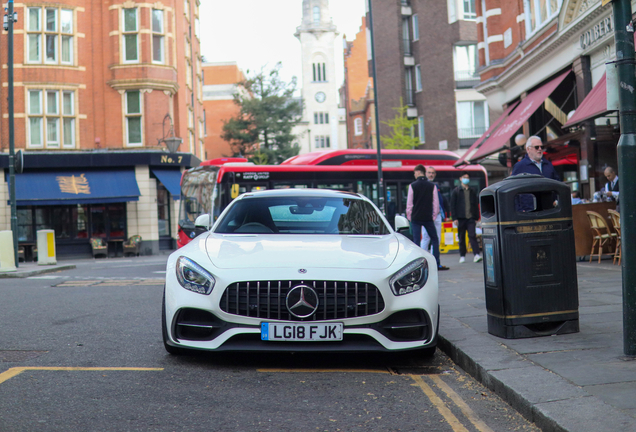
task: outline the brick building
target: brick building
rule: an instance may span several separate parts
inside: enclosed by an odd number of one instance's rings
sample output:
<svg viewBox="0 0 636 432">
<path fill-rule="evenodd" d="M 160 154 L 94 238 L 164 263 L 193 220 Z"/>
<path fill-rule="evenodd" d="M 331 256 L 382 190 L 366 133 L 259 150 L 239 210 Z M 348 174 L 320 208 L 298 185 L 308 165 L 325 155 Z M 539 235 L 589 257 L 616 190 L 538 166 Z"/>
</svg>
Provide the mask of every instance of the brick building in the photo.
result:
<svg viewBox="0 0 636 432">
<path fill-rule="evenodd" d="M 16 176 L 18 212 L 18 238 L 25 248 L 32 246 L 37 229 L 54 228 L 58 256 L 90 254 L 89 237 L 100 237 L 116 246 L 125 238 L 137 234 L 143 237 L 142 252 L 149 254 L 173 246 L 176 235 L 179 191 L 178 179 L 183 168 L 196 164 L 203 153 L 203 119 L 198 0 L 168 0 L 156 3 L 114 0 L 94 2 L 66 0 L 50 3 L 26 0 L 14 6 L 19 18 L 14 27 L 14 78 L 15 148 L 25 151 L 25 172 Z M 2 110 L 0 167 L 8 174 L 7 50 L 1 52 Z M 10 229 L 8 180 L 3 175 L 0 182 L 0 229 Z M 181 153 L 168 154 L 161 140 L 171 136 L 182 138 Z M 68 182 L 82 187 L 66 188 Z M 44 181 L 47 187 L 38 188 Z"/>
<path fill-rule="evenodd" d="M 204 159 L 209 159 L 233 156 L 233 151 L 229 143 L 221 138 L 223 123 L 239 113 L 240 108 L 234 101 L 233 95 L 238 91 L 237 84 L 246 78 L 235 62 L 224 62 L 222 63 L 203 63 L 203 106 L 205 113 L 205 121 L 204 140 L 205 146 Z"/>
<path fill-rule="evenodd" d="M 345 75 L 341 98 L 344 102 L 347 114 L 347 140 L 349 148 L 377 148 L 377 142 L 375 118 L 375 109 L 373 80 L 369 73 L 369 68 L 368 64 L 369 58 L 367 47 L 367 37 L 366 18 L 362 18 L 362 26 L 352 42 L 344 40 L 344 63 Z"/>
<path fill-rule="evenodd" d="M 376 89 L 380 120 L 387 121 L 395 116 L 394 108 L 400 106 L 400 100 L 408 107 L 407 115 L 418 120 L 417 134 L 420 138 L 421 148 L 449 150 L 461 152 L 475 141 L 489 125 L 489 112 L 485 97 L 471 88 L 480 81 L 476 72 L 477 31 L 474 1 L 449 0 L 445 1 L 419 0 L 370 0 L 372 4 L 375 60 L 377 73 Z M 380 135 L 389 135 L 389 127 L 381 123 Z"/>
<path fill-rule="evenodd" d="M 602 173 L 607 165 L 617 168 L 616 145 L 619 136 L 615 114 L 607 110 L 605 95 L 605 79 L 606 63 L 615 59 L 613 19 L 611 3 L 603 7 L 601 1 L 567 0 L 540 1 L 536 0 L 481 0 L 476 3 L 480 74 L 481 83 L 475 88 L 487 97 L 489 105 L 493 110 L 506 113 L 494 123 L 488 137 L 482 137 L 475 148 L 467 154 L 469 161 L 476 162 L 490 155 L 511 166 L 524 153 L 523 138 L 532 135 L 540 135 L 549 145 L 547 155 L 574 190 L 581 190 L 583 197 L 590 197 L 606 183 Z"/>
</svg>

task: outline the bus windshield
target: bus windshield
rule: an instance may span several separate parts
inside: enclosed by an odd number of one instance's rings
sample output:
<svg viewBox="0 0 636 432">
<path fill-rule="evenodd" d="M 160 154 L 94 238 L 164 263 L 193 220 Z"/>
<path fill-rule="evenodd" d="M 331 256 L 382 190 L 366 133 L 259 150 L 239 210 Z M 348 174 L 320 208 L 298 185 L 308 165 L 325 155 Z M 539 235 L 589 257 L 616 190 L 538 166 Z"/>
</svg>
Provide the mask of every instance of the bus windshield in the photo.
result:
<svg viewBox="0 0 636 432">
<path fill-rule="evenodd" d="M 182 178 L 180 207 L 179 214 L 179 243 L 184 244 L 190 239 L 194 237 L 195 220 L 200 214 L 212 213 L 212 204 L 215 198 L 216 192 L 217 179 L 219 170 L 219 166 L 206 166 L 188 170 L 185 172 Z M 180 238 L 185 235 L 188 240 Z"/>
</svg>

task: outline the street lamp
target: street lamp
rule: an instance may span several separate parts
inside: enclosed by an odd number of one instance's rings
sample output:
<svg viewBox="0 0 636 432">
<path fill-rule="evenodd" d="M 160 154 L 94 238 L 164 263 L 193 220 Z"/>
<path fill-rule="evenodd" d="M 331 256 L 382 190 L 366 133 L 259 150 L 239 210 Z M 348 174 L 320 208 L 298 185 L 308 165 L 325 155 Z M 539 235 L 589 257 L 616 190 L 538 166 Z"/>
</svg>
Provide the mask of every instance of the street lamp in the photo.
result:
<svg viewBox="0 0 636 432">
<path fill-rule="evenodd" d="M 158 140 L 159 143 L 164 143 L 170 153 L 176 153 L 183 139 L 175 136 L 174 131 L 173 123 L 169 113 L 164 116 L 162 126 L 163 138 Z M 167 133 L 165 131 L 166 120 L 170 121 L 169 122 L 169 129 Z"/>
</svg>

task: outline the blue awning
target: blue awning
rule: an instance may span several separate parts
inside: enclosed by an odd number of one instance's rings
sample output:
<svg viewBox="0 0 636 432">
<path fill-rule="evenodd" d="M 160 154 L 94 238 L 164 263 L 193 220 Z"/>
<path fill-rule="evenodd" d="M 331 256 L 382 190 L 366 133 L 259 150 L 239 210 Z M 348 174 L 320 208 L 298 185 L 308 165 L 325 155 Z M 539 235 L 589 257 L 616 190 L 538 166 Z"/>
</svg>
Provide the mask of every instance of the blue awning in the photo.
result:
<svg viewBox="0 0 636 432">
<path fill-rule="evenodd" d="M 174 170 L 155 168 L 151 168 L 152 173 L 154 174 L 169 192 L 174 200 L 179 200 L 181 195 L 180 188 L 181 179 L 182 173 L 178 170 Z"/>
<path fill-rule="evenodd" d="M 138 201 L 140 193 L 133 169 L 127 170 L 97 171 L 83 171 L 31 172 L 16 174 L 16 200 L 18 206 L 35 205 L 58 205 L 93 204 Z"/>
</svg>

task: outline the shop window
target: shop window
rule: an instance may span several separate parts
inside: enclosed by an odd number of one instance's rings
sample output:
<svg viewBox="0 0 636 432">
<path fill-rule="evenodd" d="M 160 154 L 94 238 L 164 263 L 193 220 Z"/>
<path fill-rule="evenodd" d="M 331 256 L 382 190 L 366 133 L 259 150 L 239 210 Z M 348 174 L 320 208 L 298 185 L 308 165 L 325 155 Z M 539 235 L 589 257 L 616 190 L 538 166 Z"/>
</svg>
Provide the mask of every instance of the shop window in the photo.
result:
<svg viewBox="0 0 636 432">
<path fill-rule="evenodd" d="M 128 91 L 125 93 L 126 117 L 126 130 L 127 146 L 142 146 L 142 110 L 141 93 L 138 89 L 133 91 Z"/>
<path fill-rule="evenodd" d="M 138 8 L 123 8 L 123 28 L 122 37 L 123 53 L 124 57 L 122 61 L 131 63 L 139 61 L 139 52 L 138 41 L 139 37 L 138 30 L 139 32 L 138 19 Z"/>
<path fill-rule="evenodd" d="M 158 218 L 159 236 L 171 236 L 170 221 L 170 205 L 169 194 L 166 188 L 161 184 L 157 184 L 157 202 Z"/>
<path fill-rule="evenodd" d="M 164 54 L 164 11 L 156 9 L 152 9 L 152 42 L 153 62 L 158 63 L 165 63 Z"/>
<path fill-rule="evenodd" d="M 32 208 L 26 209 L 17 209 L 18 237 L 18 242 L 34 242 L 35 238 L 33 230 L 33 223 Z"/>
<path fill-rule="evenodd" d="M 31 7 L 27 9 L 27 21 L 26 25 L 27 37 L 27 51 L 26 62 L 31 63 L 66 64 L 73 64 L 73 39 L 74 35 L 73 10 L 48 7 Z"/>
<path fill-rule="evenodd" d="M 60 148 L 61 143 L 64 148 L 75 148 L 75 91 L 69 91 L 31 89 L 28 92 L 28 114 L 27 131 L 29 148 L 42 148 L 46 143 L 46 148 Z"/>
</svg>

